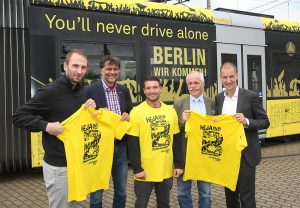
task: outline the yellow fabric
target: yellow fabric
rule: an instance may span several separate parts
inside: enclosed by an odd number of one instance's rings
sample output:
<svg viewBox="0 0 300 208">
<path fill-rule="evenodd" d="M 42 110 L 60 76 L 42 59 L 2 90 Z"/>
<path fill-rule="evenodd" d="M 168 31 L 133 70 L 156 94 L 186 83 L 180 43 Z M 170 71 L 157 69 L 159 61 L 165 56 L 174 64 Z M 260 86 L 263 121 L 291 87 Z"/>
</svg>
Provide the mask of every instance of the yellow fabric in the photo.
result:
<svg viewBox="0 0 300 208">
<path fill-rule="evenodd" d="M 173 141 L 173 135 L 179 133 L 178 120 L 177 114 L 173 108 L 161 102 L 161 107 L 157 108 L 154 108 L 148 105 L 146 101 L 133 109 L 130 114 L 130 122 L 132 123 L 132 127 L 128 133 L 128 134 L 139 137 L 140 148 L 141 156 L 141 165 L 144 170 L 146 175 L 146 179 L 141 181 L 160 182 L 167 178 L 173 177 L 173 153 L 172 149 Z M 141 180 L 136 178 L 135 178 L 135 180 Z"/>
<path fill-rule="evenodd" d="M 214 116 L 202 115 L 195 112 L 191 112 L 190 116 L 185 125 L 186 136 L 188 140 L 187 145 L 186 162 L 183 180 L 198 180 L 205 181 L 221 185 L 227 187 L 233 191 L 235 191 L 240 167 L 241 152 L 247 145 L 243 124 L 239 123 L 236 118 L 231 115 L 224 115 Z M 213 122 L 213 118 L 217 118 L 217 122 Z"/>
<path fill-rule="evenodd" d="M 67 161 L 68 181 L 68 201 L 82 201 L 86 199 L 87 194 L 100 189 L 108 189 L 113 157 L 114 145 L 114 139 L 116 138 L 121 139 L 123 136 L 132 125 L 128 122 L 121 122 L 121 116 L 104 109 L 98 109 L 96 118 L 93 114 L 97 110 L 90 108 L 86 111 L 82 105 L 82 107 L 62 123 L 64 131 L 57 137 L 64 142 Z"/>
</svg>

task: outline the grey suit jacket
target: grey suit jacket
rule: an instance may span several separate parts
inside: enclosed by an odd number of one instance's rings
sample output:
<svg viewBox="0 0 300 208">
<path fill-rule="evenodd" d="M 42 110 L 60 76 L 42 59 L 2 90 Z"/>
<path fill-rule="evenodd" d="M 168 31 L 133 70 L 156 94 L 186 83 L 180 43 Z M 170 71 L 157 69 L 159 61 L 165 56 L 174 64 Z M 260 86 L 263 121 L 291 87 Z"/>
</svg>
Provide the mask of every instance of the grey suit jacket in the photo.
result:
<svg viewBox="0 0 300 208">
<path fill-rule="evenodd" d="M 242 152 L 243 155 L 249 164 L 250 166 L 254 167 L 260 163 L 261 159 L 261 150 L 260 143 L 258 135 L 258 130 L 265 129 L 269 127 L 270 123 L 266 113 L 257 94 L 252 91 L 239 88 L 237 107 L 236 112 L 239 113 L 243 113 L 245 117 L 249 120 L 249 126 L 246 128 L 244 128 L 247 141 L 248 145 Z M 222 110 L 224 101 L 224 92 L 220 92 L 216 97 L 216 114 L 218 115 L 222 114 Z"/>
<path fill-rule="evenodd" d="M 190 110 L 190 96 L 185 96 L 187 97 L 184 97 L 174 100 L 174 107 L 176 112 L 178 116 L 178 120 L 180 129 L 180 132 L 182 144 L 182 148 L 184 159 L 185 162 L 186 156 L 187 139 L 185 137 L 185 123 L 182 118 L 182 113 L 186 110 Z M 214 100 L 211 99 L 204 96 L 204 101 L 206 109 L 206 114 L 209 115 L 215 115 L 215 104 Z"/>
</svg>

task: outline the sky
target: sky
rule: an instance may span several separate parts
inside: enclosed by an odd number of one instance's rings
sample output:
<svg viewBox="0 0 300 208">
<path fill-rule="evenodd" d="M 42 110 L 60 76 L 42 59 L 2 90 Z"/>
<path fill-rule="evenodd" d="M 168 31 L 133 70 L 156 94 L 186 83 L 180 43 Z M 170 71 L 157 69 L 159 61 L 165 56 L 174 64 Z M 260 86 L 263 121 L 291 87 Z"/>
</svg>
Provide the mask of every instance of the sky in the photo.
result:
<svg viewBox="0 0 300 208">
<path fill-rule="evenodd" d="M 246 11 L 271 15 L 275 16 L 276 19 L 287 20 L 293 21 L 300 22 L 300 0 L 211 0 L 211 5 L 213 9 L 220 7 L 230 9 Z M 191 0 L 182 4 L 186 4 L 184 5 L 200 8 L 207 8 L 207 0 Z M 172 4 L 178 1 L 173 0 L 168 3 Z"/>
</svg>

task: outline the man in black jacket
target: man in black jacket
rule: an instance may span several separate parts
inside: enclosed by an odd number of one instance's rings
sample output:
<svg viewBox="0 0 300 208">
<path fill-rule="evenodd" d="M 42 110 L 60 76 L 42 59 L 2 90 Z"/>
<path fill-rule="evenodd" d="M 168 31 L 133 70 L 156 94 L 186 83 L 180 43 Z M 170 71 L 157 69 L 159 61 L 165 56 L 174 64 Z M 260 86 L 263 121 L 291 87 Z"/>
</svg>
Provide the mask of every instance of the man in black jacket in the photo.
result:
<svg viewBox="0 0 300 208">
<path fill-rule="evenodd" d="M 80 84 L 86 74 L 88 61 L 87 59 L 87 55 L 84 51 L 77 49 L 73 49 L 67 55 L 64 64 L 65 75 L 53 82 L 38 90 L 34 96 L 26 103 L 18 109 L 16 111 L 13 116 L 13 123 L 18 127 L 26 129 L 34 132 L 43 131 L 43 136 L 42 140 L 43 146 L 45 152 L 43 164 L 43 173 L 49 201 L 49 207 L 54 208 L 64 208 L 70 205 L 67 200 L 68 194 L 67 187 L 67 164 L 65 151 L 63 142 L 56 137 L 59 134 L 64 130 L 61 123 L 79 109 L 84 102 L 86 107 L 90 106 L 94 108 L 96 107 L 95 103 L 92 99 L 86 100 L 82 92 Z M 71 202 L 73 208 L 80 205 L 75 202 Z"/>
</svg>

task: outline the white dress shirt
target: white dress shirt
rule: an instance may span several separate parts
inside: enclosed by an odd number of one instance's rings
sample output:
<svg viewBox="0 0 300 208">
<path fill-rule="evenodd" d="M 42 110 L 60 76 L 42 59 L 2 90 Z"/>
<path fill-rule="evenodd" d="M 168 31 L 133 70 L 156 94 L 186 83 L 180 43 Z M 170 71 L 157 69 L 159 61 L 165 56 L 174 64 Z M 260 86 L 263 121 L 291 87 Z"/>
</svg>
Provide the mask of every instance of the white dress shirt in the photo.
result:
<svg viewBox="0 0 300 208">
<path fill-rule="evenodd" d="M 237 113 L 236 110 L 237 110 L 238 94 L 239 88 L 237 85 L 234 95 L 231 97 L 229 97 L 226 92 L 225 90 L 224 93 L 224 101 L 222 110 L 222 114 L 228 114 L 233 115 Z M 246 123 L 244 126 L 246 129 L 249 125 L 249 120 L 246 118 L 245 117 Z"/>
<path fill-rule="evenodd" d="M 237 107 L 238 95 L 239 87 L 236 87 L 236 89 L 234 95 L 231 97 L 228 96 L 225 89 L 224 94 L 224 101 L 222 110 L 222 114 L 229 114 L 233 115 L 236 114 Z"/>
</svg>

